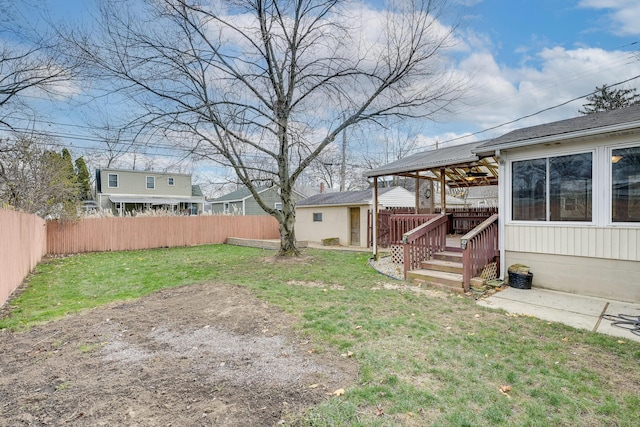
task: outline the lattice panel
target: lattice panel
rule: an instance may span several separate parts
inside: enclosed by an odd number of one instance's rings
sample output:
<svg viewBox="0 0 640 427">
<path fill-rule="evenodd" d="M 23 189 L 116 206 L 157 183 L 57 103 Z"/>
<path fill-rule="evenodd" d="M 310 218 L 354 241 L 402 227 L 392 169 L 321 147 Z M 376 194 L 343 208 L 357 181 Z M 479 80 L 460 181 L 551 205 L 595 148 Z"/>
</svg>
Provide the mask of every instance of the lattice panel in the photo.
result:
<svg viewBox="0 0 640 427">
<path fill-rule="evenodd" d="M 488 280 L 493 280 L 497 278 L 498 277 L 497 272 L 498 269 L 497 262 L 494 262 L 487 264 L 484 268 L 480 276 L 482 278 Z"/>
<path fill-rule="evenodd" d="M 392 245 L 391 247 L 391 251 L 392 255 L 391 255 L 393 263 L 399 265 L 403 265 L 404 261 L 404 251 L 402 246 L 396 245 Z"/>
</svg>

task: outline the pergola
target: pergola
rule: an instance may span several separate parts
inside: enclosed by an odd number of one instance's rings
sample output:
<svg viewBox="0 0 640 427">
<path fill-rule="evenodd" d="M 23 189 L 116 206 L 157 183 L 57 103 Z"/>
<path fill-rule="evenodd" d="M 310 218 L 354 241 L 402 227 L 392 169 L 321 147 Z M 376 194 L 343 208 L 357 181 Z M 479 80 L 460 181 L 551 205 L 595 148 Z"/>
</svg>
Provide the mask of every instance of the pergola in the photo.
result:
<svg viewBox="0 0 640 427">
<path fill-rule="evenodd" d="M 378 195 L 378 178 L 386 176 L 397 176 L 408 177 L 416 179 L 416 213 L 419 206 L 420 182 L 425 181 L 430 183 L 439 182 L 441 188 L 440 195 L 441 199 L 442 213 L 446 213 L 446 187 L 455 188 L 464 188 L 494 185 L 498 185 L 498 163 L 495 154 L 484 154 L 475 152 L 485 141 L 481 141 L 442 148 L 418 153 L 369 171 L 364 175 L 373 179 L 374 191 L 373 221 L 374 225 L 373 242 L 374 255 L 377 255 L 377 225 Z"/>
</svg>

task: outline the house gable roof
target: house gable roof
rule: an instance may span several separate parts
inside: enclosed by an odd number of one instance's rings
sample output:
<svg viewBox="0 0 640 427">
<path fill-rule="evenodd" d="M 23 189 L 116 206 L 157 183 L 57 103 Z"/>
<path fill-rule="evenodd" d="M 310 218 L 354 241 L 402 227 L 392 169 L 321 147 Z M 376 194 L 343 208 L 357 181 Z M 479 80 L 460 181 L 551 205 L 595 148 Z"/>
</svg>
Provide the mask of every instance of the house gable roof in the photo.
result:
<svg viewBox="0 0 640 427">
<path fill-rule="evenodd" d="M 239 189 L 214 199 L 210 202 L 216 203 L 214 202 L 225 202 L 240 201 L 248 198 L 252 196 L 252 195 L 249 189 L 245 187 L 238 188 Z M 260 193 L 267 190 L 267 188 L 261 188 L 257 191 Z"/>
<path fill-rule="evenodd" d="M 242 187 L 235 191 L 231 192 L 227 194 L 211 200 L 210 203 L 232 202 L 236 202 L 248 199 L 252 197 L 250 190 L 246 187 Z M 270 189 L 275 189 L 275 187 L 259 187 L 256 192 L 259 194 L 266 191 Z M 294 190 L 294 193 L 299 197 L 305 197 L 302 194 Z"/>
<path fill-rule="evenodd" d="M 373 198 L 373 193 L 371 189 L 366 190 L 328 193 L 322 193 L 311 196 L 296 203 L 297 206 L 317 206 L 322 205 L 326 206 L 339 205 L 363 205 L 371 203 Z M 383 194 L 393 189 L 395 187 L 388 187 L 386 188 L 380 188 L 378 192 L 379 195 Z"/>
<path fill-rule="evenodd" d="M 635 128 L 640 129 L 640 104 L 615 110 L 585 115 L 579 117 L 518 129 L 496 138 L 485 142 L 475 149 L 474 153 L 484 153 L 498 149 L 512 148 L 548 142 L 552 139 L 556 141 L 611 132 L 627 130 Z"/>
</svg>

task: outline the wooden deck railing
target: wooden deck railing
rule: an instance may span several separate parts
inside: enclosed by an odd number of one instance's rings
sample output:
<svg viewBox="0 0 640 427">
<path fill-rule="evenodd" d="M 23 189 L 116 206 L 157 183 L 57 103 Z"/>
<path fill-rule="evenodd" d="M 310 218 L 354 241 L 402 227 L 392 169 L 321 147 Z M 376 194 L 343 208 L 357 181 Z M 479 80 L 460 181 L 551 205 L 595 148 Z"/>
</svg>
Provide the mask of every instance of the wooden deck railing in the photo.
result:
<svg viewBox="0 0 640 427">
<path fill-rule="evenodd" d="M 389 220 L 389 236 L 390 244 L 401 244 L 405 233 L 416 228 L 434 218 L 438 216 L 437 214 L 392 214 Z"/>
<path fill-rule="evenodd" d="M 417 269 L 422 261 L 430 259 L 434 253 L 444 250 L 446 246 L 447 226 L 447 217 L 444 215 L 436 215 L 427 222 L 403 234 L 402 241 L 404 252 L 404 276 L 406 280 L 408 270 Z"/>
<path fill-rule="evenodd" d="M 461 238 L 461 245 L 463 252 L 463 283 L 465 291 L 469 291 L 470 283 L 471 278 L 481 273 L 483 268 L 499 256 L 498 227 L 498 214 L 494 214 L 475 228 Z"/>
<path fill-rule="evenodd" d="M 477 208 L 449 208 L 445 211 L 449 218 L 449 233 L 454 234 L 466 234 L 472 230 L 494 214 L 498 214 L 498 208 L 489 207 Z M 440 213 L 440 209 L 436 207 L 436 213 Z"/>
</svg>

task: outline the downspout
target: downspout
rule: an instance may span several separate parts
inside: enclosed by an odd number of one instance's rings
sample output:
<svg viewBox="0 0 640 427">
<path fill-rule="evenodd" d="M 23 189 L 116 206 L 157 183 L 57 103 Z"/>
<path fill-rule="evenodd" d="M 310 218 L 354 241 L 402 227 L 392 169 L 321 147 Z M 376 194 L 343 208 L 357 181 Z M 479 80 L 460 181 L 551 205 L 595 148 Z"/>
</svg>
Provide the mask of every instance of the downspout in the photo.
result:
<svg viewBox="0 0 640 427">
<path fill-rule="evenodd" d="M 500 149 L 496 149 L 495 153 L 495 157 L 498 162 L 498 241 L 500 256 L 500 278 L 504 280 L 506 269 L 505 244 L 504 246 L 505 236 L 506 201 L 507 198 L 505 191 L 505 182 L 507 177 L 505 165 L 505 161 L 501 157 Z M 505 179 L 499 179 L 503 176 Z"/>
<path fill-rule="evenodd" d="M 373 239 L 373 259 L 378 260 L 378 207 L 378 178 L 374 176 L 373 199 L 372 219 L 373 233 L 372 232 Z"/>
</svg>

